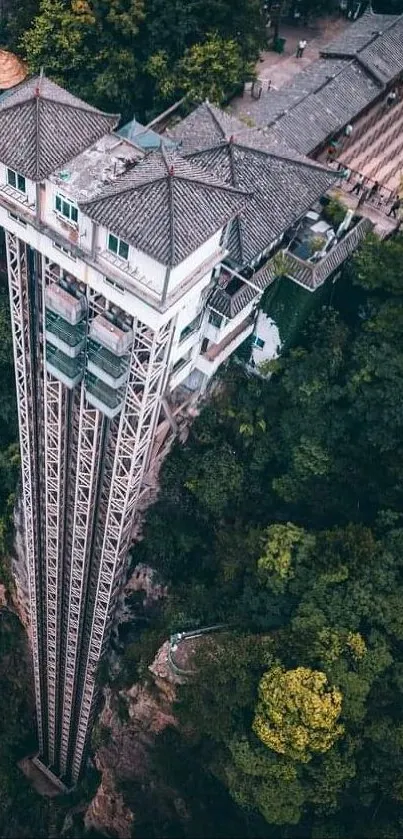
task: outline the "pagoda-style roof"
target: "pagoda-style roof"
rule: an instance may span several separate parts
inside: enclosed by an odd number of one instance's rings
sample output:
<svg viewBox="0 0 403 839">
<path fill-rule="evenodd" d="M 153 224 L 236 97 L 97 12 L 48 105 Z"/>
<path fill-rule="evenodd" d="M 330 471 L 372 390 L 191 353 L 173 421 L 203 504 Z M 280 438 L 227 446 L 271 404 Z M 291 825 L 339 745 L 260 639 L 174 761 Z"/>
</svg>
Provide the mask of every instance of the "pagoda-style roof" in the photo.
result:
<svg viewBox="0 0 403 839">
<path fill-rule="evenodd" d="M 153 152 L 107 187 L 90 201 L 80 204 L 82 211 L 95 221 L 103 225 L 132 245 L 167 266 L 174 266 L 180 263 L 240 212 L 250 197 L 248 191 L 225 183 L 218 176 L 183 158 L 174 151 L 162 148 Z"/>
<path fill-rule="evenodd" d="M 7 90 L 23 82 L 27 75 L 27 68 L 24 62 L 11 52 L 0 49 L 0 90 Z"/>
<path fill-rule="evenodd" d="M 41 76 L 32 78 L 17 87 L 14 91 L 0 99 L 0 161 L 33 181 L 39 182 L 112 130 L 118 124 L 119 116 L 106 114 L 91 106 L 66 91 L 45 77 Z"/>
<path fill-rule="evenodd" d="M 230 185 L 254 193 L 252 198 L 232 225 L 228 245 L 232 259 L 239 266 L 247 265 L 280 236 L 328 190 L 335 180 L 335 173 L 291 151 L 284 140 L 270 140 L 261 132 L 248 128 L 241 122 L 207 102 L 200 106 L 176 127 L 171 135 L 181 142 L 181 151 L 192 161 Z"/>
</svg>

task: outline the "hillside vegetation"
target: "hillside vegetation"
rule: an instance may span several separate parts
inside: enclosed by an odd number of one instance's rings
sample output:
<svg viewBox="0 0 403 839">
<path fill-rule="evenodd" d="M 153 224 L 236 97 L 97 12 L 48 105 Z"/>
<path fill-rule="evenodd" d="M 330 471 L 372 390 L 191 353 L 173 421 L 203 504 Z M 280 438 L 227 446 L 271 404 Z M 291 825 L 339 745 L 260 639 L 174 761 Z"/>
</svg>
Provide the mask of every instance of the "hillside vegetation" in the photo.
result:
<svg viewBox="0 0 403 839">
<path fill-rule="evenodd" d="M 403 236 L 382 244 L 370 236 L 337 288 L 332 307 L 322 311 L 308 327 L 300 345 L 272 364 L 271 380 L 248 377 L 238 365 L 228 369 L 219 395 L 197 418 L 185 447 L 177 446 L 164 466 L 160 499 L 148 514 L 144 541 L 134 548 L 133 561 L 147 561 L 170 585 L 171 595 L 156 627 L 125 650 L 124 663 L 128 682 L 144 671 L 153 644 L 171 630 L 220 623 L 228 624 L 227 633 L 211 637 L 199 654 L 197 676 L 181 689 L 177 710 L 188 749 L 229 791 L 241 808 L 266 820 L 268 836 L 352 839 L 398 839 L 403 833 L 403 628 L 401 604 L 403 596 L 403 410 L 403 279 L 402 274 Z"/>
</svg>

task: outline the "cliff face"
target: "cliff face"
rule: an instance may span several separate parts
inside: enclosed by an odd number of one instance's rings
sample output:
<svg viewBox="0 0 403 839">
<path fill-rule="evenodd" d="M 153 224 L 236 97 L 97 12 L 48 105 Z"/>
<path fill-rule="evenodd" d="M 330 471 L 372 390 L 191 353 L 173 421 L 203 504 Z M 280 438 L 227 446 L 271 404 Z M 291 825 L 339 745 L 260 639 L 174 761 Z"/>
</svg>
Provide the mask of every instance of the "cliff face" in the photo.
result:
<svg viewBox="0 0 403 839">
<path fill-rule="evenodd" d="M 154 751 L 157 739 L 167 728 L 176 728 L 176 721 L 172 712 L 172 702 L 174 698 L 174 687 L 167 681 L 163 690 L 151 682 L 147 684 L 138 684 L 114 694 L 108 687 L 104 692 L 104 707 L 100 715 L 94 735 L 95 740 L 103 739 L 95 754 L 95 764 L 102 776 L 100 785 L 94 798 L 90 804 L 85 817 L 85 825 L 113 837 L 128 839 L 133 835 L 141 835 L 145 826 L 155 821 L 169 822 L 177 820 L 179 812 L 183 813 L 184 807 L 177 794 L 161 776 L 154 760 Z"/>
</svg>

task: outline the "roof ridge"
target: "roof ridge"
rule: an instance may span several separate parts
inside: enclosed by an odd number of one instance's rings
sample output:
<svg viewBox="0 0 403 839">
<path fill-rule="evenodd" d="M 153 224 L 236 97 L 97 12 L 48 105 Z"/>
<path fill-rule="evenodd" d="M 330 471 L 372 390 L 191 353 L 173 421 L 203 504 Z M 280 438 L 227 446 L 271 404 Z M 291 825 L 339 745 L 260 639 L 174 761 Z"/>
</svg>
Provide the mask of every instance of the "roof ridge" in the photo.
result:
<svg viewBox="0 0 403 839">
<path fill-rule="evenodd" d="M 294 157 L 288 157 L 283 153 L 278 153 L 274 150 L 267 150 L 252 146 L 245 145 L 242 143 L 237 143 L 236 140 L 234 144 L 243 149 L 255 152 L 264 156 L 282 160 L 289 163 L 307 167 L 331 174 L 333 174 L 333 171 L 322 164 L 308 158 L 302 160 Z"/>
<path fill-rule="evenodd" d="M 168 173 L 167 182 L 168 193 L 169 213 L 170 237 L 170 248 L 169 263 L 168 267 L 172 268 L 175 263 L 176 241 L 175 211 L 174 186 L 174 180 L 170 172 Z"/>
<path fill-rule="evenodd" d="M 193 177 L 188 177 L 181 175 L 175 175 L 175 180 L 179 181 L 179 180 L 191 183 L 195 183 L 200 186 L 205 187 L 210 187 L 214 189 L 219 189 L 234 193 L 238 193 L 244 195 L 254 195 L 253 191 L 246 190 L 241 187 L 237 187 L 218 180 L 218 178 L 216 182 L 203 180 L 201 178 Z M 214 174 L 209 171 L 206 170 L 205 174 Z"/>
<path fill-rule="evenodd" d="M 203 104 L 207 109 L 216 125 L 217 125 L 224 138 L 226 137 L 226 133 L 223 128 L 219 120 L 216 115 L 212 109 L 211 103 L 206 99 L 204 103 Z"/>
</svg>

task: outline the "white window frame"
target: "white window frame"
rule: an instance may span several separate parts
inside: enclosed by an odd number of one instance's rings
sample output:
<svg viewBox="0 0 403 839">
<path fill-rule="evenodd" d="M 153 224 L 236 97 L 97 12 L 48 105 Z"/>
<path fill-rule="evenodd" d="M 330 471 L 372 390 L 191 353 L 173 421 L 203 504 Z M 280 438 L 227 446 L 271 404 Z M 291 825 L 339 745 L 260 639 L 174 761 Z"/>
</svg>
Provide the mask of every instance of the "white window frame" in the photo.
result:
<svg viewBox="0 0 403 839">
<path fill-rule="evenodd" d="M 107 232 L 106 246 L 107 244 L 107 251 L 115 257 L 127 264 L 129 260 L 130 247 L 128 243 L 123 239 L 119 236 L 114 233 L 109 229 Z M 110 238 L 113 237 L 117 243 L 117 249 L 115 252 L 110 246 Z M 119 252 L 121 245 L 124 245 L 127 249 L 127 256 L 123 257 Z"/>
<path fill-rule="evenodd" d="M 7 184 L 14 190 L 19 193 L 23 195 L 27 195 L 26 184 L 26 178 L 21 174 L 17 171 L 7 167 Z M 19 179 L 23 178 L 24 186 L 23 190 L 18 184 Z M 14 176 L 15 181 L 15 185 L 10 182 L 10 174 Z"/>
<path fill-rule="evenodd" d="M 60 192 L 56 192 L 54 198 L 54 211 L 58 218 L 59 218 L 69 225 L 74 228 L 78 227 L 79 210 L 75 202 L 65 196 Z M 69 207 L 69 215 L 67 215 L 62 211 L 63 203 Z M 75 210 L 77 216 L 76 220 L 72 219 L 72 210 Z M 57 205 L 58 201 L 60 202 L 60 210 Z"/>
</svg>

